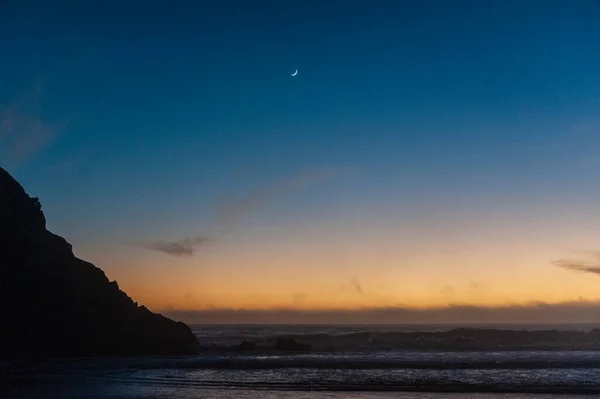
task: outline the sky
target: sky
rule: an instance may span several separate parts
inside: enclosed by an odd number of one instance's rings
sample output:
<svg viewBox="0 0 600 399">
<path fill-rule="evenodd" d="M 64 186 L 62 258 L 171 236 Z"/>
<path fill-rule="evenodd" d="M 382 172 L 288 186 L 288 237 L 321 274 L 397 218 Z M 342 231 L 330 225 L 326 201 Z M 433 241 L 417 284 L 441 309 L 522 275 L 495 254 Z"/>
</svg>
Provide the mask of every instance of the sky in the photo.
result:
<svg viewBox="0 0 600 399">
<path fill-rule="evenodd" d="M 329 321 L 407 322 L 414 321 L 504 321 L 543 318 L 549 305 L 553 321 L 573 320 L 573 309 L 583 306 L 582 319 L 600 309 L 600 32 L 600 1 L 308 1 L 97 2 L 8 0 L 0 5 L 0 165 L 13 174 L 32 196 L 40 197 L 50 230 L 72 242 L 76 255 L 97 265 L 136 301 L 181 319 L 194 322 Z"/>
</svg>

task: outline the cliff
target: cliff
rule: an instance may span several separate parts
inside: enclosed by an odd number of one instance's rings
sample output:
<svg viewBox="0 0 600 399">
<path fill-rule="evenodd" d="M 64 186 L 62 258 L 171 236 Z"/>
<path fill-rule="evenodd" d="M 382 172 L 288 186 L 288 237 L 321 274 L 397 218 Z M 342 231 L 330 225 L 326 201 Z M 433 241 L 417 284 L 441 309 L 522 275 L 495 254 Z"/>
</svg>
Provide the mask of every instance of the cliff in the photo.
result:
<svg viewBox="0 0 600 399">
<path fill-rule="evenodd" d="M 109 281 L 104 272 L 90 263 L 76 258 L 73 254 L 71 245 L 64 239 L 48 231 L 39 200 L 28 196 L 23 188 L 8 172 L 0 167 L 0 356 L 69 356 L 184 354 L 196 352 L 198 343 L 190 328 L 182 322 L 176 322 L 136 304 L 120 289 L 115 281 Z"/>
</svg>

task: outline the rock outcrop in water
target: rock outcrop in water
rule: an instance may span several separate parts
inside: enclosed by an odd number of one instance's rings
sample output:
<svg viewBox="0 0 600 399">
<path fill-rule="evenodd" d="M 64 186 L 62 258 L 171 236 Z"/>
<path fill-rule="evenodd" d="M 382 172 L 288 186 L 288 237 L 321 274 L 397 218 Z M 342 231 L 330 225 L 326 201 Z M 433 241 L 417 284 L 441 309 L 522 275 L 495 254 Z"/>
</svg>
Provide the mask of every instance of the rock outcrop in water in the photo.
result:
<svg viewBox="0 0 600 399">
<path fill-rule="evenodd" d="M 71 245 L 64 239 L 48 231 L 39 199 L 28 196 L 19 183 L 0 167 L 0 356 L 77 356 L 110 355 L 184 354 L 196 352 L 197 340 L 188 326 L 151 312 L 145 306 L 139 306 L 120 289 L 115 281 L 109 281 L 103 271 L 93 265 L 74 256 Z"/>
<path fill-rule="evenodd" d="M 253 351 L 257 349 L 257 345 L 253 342 L 244 340 L 241 344 L 237 347 L 238 351 L 244 352 Z"/>
<path fill-rule="evenodd" d="M 283 337 L 277 340 L 274 346 L 274 349 L 283 351 L 302 352 L 311 351 L 313 347 L 309 344 L 297 341 L 293 338 L 289 338 Z"/>
<path fill-rule="evenodd" d="M 199 350 L 217 353 L 252 351 L 264 353 L 288 352 L 292 354 L 306 352 L 358 352 L 363 353 L 393 351 L 408 351 L 413 352 L 426 351 L 454 352 L 461 351 L 490 352 L 513 351 L 600 351 L 600 329 L 584 330 L 546 330 L 536 329 L 536 326 L 529 326 L 530 330 L 524 325 L 521 330 L 501 328 L 462 328 L 446 329 L 439 327 L 425 331 L 411 331 L 409 326 L 394 326 L 382 328 L 377 326 L 363 326 L 371 331 L 344 332 L 345 327 L 341 327 L 334 333 L 317 332 L 315 327 L 311 332 L 297 333 L 281 337 L 276 331 L 273 335 L 265 334 L 257 341 L 244 341 L 239 345 L 230 346 L 228 338 L 213 337 L 204 342 Z M 561 328 L 570 328 L 567 324 Z M 218 339 L 225 339 L 221 343 Z"/>
</svg>

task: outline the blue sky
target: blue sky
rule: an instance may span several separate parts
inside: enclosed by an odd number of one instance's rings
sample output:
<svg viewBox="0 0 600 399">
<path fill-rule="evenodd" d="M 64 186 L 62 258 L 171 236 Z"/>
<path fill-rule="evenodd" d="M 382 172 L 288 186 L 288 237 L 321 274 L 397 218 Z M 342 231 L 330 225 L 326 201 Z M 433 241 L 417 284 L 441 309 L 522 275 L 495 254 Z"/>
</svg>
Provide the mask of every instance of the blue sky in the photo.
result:
<svg viewBox="0 0 600 399">
<path fill-rule="evenodd" d="M 119 240 L 176 239 L 200 233 L 215 219 L 215 208 L 222 200 L 241 197 L 313 169 L 334 171 L 332 178 L 309 185 L 252 212 L 246 220 L 250 232 L 257 225 L 281 225 L 284 230 L 299 223 L 361 218 L 385 220 L 389 214 L 434 216 L 457 212 L 518 213 L 536 203 L 556 209 L 592 209 L 600 198 L 596 183 L 600 165 L 595 159 L 600 148 L 600 4 L 596 1 L 492 1 L 418 1 L 308 1 L 300 3 L 268 1 L 179 2 L 7 2 L 0 14 L 0 105 L 47 127 L 47 142 L 23 129 L 25 150 L 16 157 L 11 135 L 0 136 L 0 161 L 32 193 L 41 197 L 51 227 L 84 249 L 101 242 L 104 248 L 116 248 Z"/>
</svg>

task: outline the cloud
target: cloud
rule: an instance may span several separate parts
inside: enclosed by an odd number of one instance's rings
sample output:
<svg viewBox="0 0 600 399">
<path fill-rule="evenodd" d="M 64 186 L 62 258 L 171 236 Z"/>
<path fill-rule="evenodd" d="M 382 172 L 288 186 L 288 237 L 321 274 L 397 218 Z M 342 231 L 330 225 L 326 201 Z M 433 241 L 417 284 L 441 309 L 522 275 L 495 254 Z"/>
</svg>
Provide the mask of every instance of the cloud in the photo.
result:
<svg viewBox="0 0 600 399">
<path fill-rule="evenodd" d="M 576 272 L 580 272 L 589 273 L 600 275 L 600 253 L 592 253 L 596 259 L 596 261 L 585 261 L 569 260 L 565 260 L 565 259 L 552 262 L 553 265 L 569 270 Z"/>
<path fill-rule="evenodd" d="M 351 280 L 346 284 L 341 284 L 339 287 L 339 292 L 343 294 L 346 293 L 350 293 L 354 294 L 365 295 L 362 285 L 358 279 L 355 278 Z"/>
<path fill-rule="evenodd" d="M 241 309 L 219 308 L 196 310 L 170 310 L 165 312 L 169 317 L 189 323 L 223 324 L 254 323 L 276 324 L 281 323 L 312 324 L 459 324 L 509 324 L 513 323 L 546 324 L 573 323 L 598 323 L 598 315 L 600 311 L 600 301 L 576 301 L 553 304 L 538 302 L 516 305 L 491 306 L 450 305 L 442 307 L 422 308 L 424 309 L 399 306 L 395 307 L 375 307 L 349 310 L 343 309 L 308 310 L 283 308 L 275 309 Z"/>
<path fill-rule="evenodd" d="M 196 249 L 203 244 L 210 240 L 209 238 L 198 236 L 199 237 L 187 238 L 182 240 L 167 242 L 169 241 L 157 241 L 146 243 L 137 243 L 136 245 L 147 249 L 165 253 L 165 254 L 177 257 L 191 257 Z"/>
<path fill-rule="evenodd" d="M 66 123 L 51 124 L 41 118 L 36 111 L 40 98 L 41 89 L 38 87 L 37 89 L 17 100 L 8 104 L 0 105 L 0 155 L 4 162 L 17 166 L 25 162 L 52 142 L 65 127 Z"/>
<path fill-rule="evenodd" d="M 364 295 L 364 292 L 360 283 L 357 279 L 353 279 L 351 282 L 351 285 L 358 294 Z"/>
<path fill-rule="evenodd" d="M 333 176 L 333 171 L 328 169 L 312 169 L 305 170 L 290 178 L 279 182 L 270 186 L 264 187 L 248 194 L 238 200 L 218 205 L 217 213 L 218 215 L 218 226 L 219 230 L 224 232 L 230 230 L 242 218 L 251 212 L 263 206 L 268 202 L 282 196 L 315 182 L 327 179 Z"/>
<path fill-rule="evenodd" d="M 270 186 L 262 188 L 243 197 L 240 200 L 218 205 L 218 212 L 216 232 L 209 237 L 204 234 L 189 238 L 173 241 L 160 240 L 150 242 L 138 243 L 135 245 L 151 250 L 161 252 L 168 255 L 179 257 L 191 257 L 198 248 L 218 235 L 223 234 L 233 229 L 238 221 L 252 211 L 259 208 L 272 200 L 302 187 L 331 177 L 334 173 L 330 170 L 322 169 L 313 169 L 303 171 L 293 177 Z"/>
</svg>

